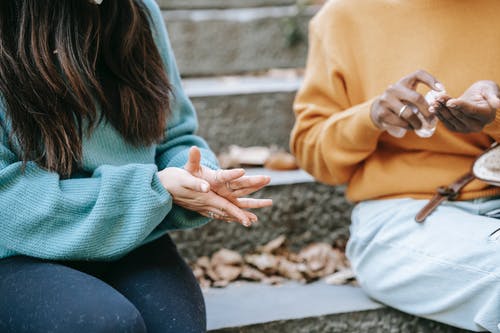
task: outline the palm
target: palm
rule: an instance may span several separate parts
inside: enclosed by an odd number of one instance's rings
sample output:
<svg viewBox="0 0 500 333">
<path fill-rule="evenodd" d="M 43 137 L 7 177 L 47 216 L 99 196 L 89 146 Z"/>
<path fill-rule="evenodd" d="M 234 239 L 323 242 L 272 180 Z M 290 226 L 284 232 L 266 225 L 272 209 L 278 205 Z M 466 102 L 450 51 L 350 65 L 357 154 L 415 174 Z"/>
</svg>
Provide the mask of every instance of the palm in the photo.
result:
<svg viewBox="0 0 500 333">
<path fill-rule="evenodd" d="M 270 182 L 270 178 L 266 176 L 245 176 L 245 172 L 243 169 L 221 170 L 213 170 L 205 166 L 201 165 L 201 155 L 199 149 L 195 147 L 192 147 L 189 154 L 189 159 L 184 168 L 194 176 L 207 181 L 210 185 L 211 190 L 221 196 L 235 203 L 240 198 L 259 190 Z"/>
</svg>

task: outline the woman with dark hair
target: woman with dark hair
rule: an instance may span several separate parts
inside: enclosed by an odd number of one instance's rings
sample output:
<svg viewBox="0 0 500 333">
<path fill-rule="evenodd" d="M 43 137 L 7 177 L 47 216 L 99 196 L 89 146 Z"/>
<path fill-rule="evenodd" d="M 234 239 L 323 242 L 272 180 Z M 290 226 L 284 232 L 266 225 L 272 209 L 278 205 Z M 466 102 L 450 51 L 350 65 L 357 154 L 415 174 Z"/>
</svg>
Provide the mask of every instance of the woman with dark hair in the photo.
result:
<svg viewBox="0 0 500 333">
<path fill-rule="evenodd" d="M 194 134 L 197 124 L 193 108 L 183 91 L 160 11 L 154 0 L 2 0 L 0 4 L 0 91 L 2 98 L 0 119 L 0 332 L 205 332 L 205 312 L 203 299 L 195 279 L 167 234 L 171 230 L 200 226 L 212 218 L 238 222 L 248 227 L 258 218 L 246 209 L 268 206 L 272 201 L 240 198 L 265 186 L 270 178 L 262 176 L 246 177 L 243 170 L 217 170 L 216 160 L 204 141 Z"/>
</svg>

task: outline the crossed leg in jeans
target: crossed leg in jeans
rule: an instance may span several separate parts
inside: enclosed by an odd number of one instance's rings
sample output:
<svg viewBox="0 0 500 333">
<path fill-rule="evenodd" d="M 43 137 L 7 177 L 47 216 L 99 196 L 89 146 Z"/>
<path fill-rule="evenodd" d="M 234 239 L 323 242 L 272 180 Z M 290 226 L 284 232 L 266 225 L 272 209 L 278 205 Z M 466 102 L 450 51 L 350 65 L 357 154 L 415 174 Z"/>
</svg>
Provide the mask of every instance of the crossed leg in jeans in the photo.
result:
<svg viewBox="0 0 500 333">
<path fill-rule="evenodd" d="M 425 205 L 426 201 L 407 199 L 381 200 L 363 202 L 357 205 L 352 213 L 351 237 L 346 251 L 361 285 L 368 294 L 381 302 L 405 312 L 473 331 L 483 331 L 500 332 L 500 241 L 488 236 L 500 227 L 500 219 L 484 216 L 500 207 L 499 197 L 488 200 L 483 199 L 461 202 L 448 202 L 440 206 L 422 225 L 414 221 L 415 214 Z"/>
</svg>

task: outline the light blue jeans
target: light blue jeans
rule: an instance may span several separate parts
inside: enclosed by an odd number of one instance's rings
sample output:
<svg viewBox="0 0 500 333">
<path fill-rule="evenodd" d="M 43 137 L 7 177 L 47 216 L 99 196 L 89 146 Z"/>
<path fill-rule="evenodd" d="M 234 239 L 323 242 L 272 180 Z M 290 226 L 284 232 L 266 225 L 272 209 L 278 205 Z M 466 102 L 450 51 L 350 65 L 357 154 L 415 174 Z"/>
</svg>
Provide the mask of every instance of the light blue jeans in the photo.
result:
<svg viewBox="0 0 500 333">
<path fill-rule="evenodd" d="M 500 197 L 461 202 L 445 202 L 422 225 L 414 222 L 414 216 L 426 204 L 425 200 L 401 199 L 368 201 L 357 204 L 352 215 L 351 238 L 348 244 L 347 253 L 362 287 L 374 299 L 405 312 L 470 330 L 500 332 L 500 241 L 489 235 L 500 227 L 500 219 L 484 216 L 500 208 Z"/>
</svg>

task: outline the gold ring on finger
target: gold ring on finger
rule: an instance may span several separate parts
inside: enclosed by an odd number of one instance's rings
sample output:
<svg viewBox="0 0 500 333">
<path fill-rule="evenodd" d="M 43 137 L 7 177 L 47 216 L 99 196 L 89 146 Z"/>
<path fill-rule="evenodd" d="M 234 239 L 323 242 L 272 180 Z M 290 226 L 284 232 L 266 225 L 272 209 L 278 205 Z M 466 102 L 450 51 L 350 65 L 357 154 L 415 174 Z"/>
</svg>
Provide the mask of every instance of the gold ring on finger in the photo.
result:
<svg viewBox="0 0 500 333">
<path fill-rule="evenodd" d="M 404 112 L 405 112 L 408 107 L 407 103 L 406 105 L 405 103 L 400 109 L 398 113 L 398 116 L 401 118 Z"/>
</svg>

